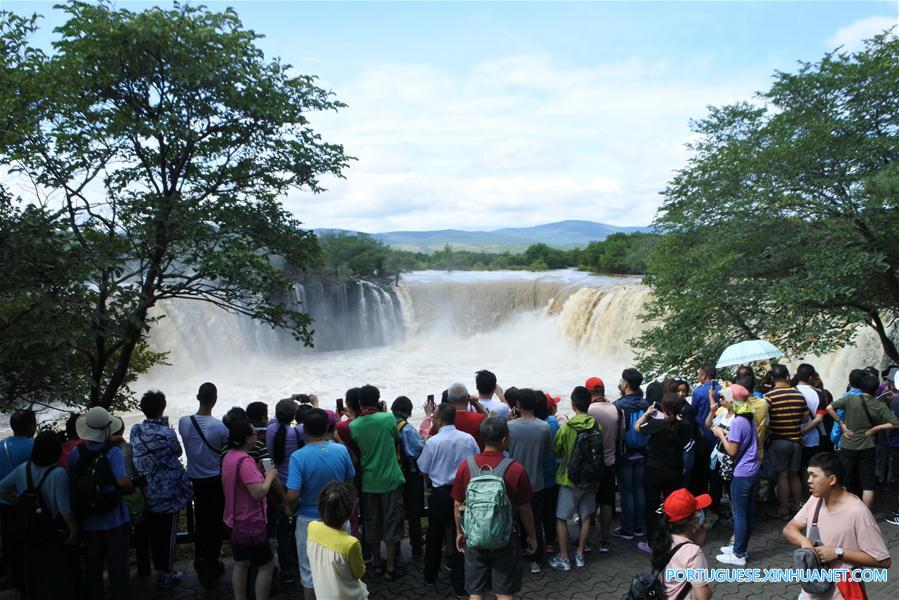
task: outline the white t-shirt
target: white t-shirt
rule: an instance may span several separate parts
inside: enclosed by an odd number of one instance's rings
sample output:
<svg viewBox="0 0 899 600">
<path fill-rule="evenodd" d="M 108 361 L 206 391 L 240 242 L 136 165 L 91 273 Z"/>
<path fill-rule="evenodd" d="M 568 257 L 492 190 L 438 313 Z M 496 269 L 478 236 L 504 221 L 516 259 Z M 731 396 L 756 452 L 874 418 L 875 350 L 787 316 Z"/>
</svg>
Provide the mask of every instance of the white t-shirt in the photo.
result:
<svg viewBox="0 0 899 600">
<path fill-rule="evenodd" d="M 196 421 L 206 439 L 205 443 L 193 423 L 190 416 L 181 417 L 178 424 L 178 431 L 182 439 L 184 449 L 187 459 L 187 474 L 190 479 L 203 479 L 217 476 L 221 474 L 220 451 L 227 441 L 229 433 L 222 421 L 211 416 L 195 416 Z"/>
<path fill-rule="evenodd" d="M 806 400 L 810 413 L 810 419 L 813 419 L 816 414 L 820 400 L 817 391 L 811 386 L 804 384 L 798 384 L 795 388 L 802 393 Z M 802 442 L 804 447 L 817 447 L 820 443 L 820 434 L 817 426 L 804 434 Z"/>
<path fill-rule="evenodd" d="M 504 419 L 508 419 L 510 414 L 510 408 L 507 403 L 494 399 L 490 399 L 488 400 L 479 400 L 480 404 L 486 409 L 488 413 L 495 414 L 504 418 Z"/>
</svg>

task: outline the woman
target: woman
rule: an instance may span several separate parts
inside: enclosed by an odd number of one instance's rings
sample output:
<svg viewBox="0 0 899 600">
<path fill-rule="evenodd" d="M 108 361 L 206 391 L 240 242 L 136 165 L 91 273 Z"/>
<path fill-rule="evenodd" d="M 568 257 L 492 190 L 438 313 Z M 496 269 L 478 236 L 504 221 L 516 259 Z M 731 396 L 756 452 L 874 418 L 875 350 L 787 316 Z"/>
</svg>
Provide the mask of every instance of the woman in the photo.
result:
<svg viewBox="0 0 899 600">
<path fill-rule="evenodd" d="M 304 445 L 304 441 L 301 427 L 292 425 L 295 419 L 299 422 L 298 412 L 301 407 L 293 398 L 280 400 L 276 405 L 275 418 L 267 427 L 266 442 L 268 453 L 277 469 L 278 477 L 282 489 L 286 489 L 289 460 L 292 453 Z M 300 570 L 296 548 L 294 517 L 286 515 L 281 506 L 273 517 L 275 533 L 278 541 L 278 558 L 281 576 L 284 583 L 293 583 Z"/>
<path fill-rule="evenodd" d="M 46 523 L 46 531 L 23 531 L 24 537 L 14 542 L 23 546 L 24 556 L 26 595 L 32 600 L 45 600 L 76 598 L 79 578 L 77 571 L 79 563 L 76 544 L 78 533 L 77 523 L 71 508 L 70 495 L 70 481 L 66 470 L 58 466 L 57 462 L 62 455 L 62 446 L 56 433 L 44 430 L 35 437 L 30 460 L 18 466 L 0 482 L 0 495 L 11 502 L 20 498 L 29 489 L 36 489 L 42 504 L 49 512 L 53 522 Z"/>
<path fill-rule="evenodd" d="M 712 501 L 708 515 L 711 527 L 721 516 L 721 500 L 725 487 L 729 485 L 732 478 L 733 468 L 733 457 L 726 453 L 720 440 L 711 452 L 709 470 L 709 491 Z M 733 385 L 722 389 L 720 393 L 722 400 L 717 409 L 710 409 L 705 422 L 705 429 L 721 428 L 726 436 L 735 417 L 733 406 Z M 712 395 L 715 391 L 710 387 L 710 406 L 714 407 Z"/>
<path fill-rule="evenodd" d="M 232 584 L 235 600 L 245 600 L 247 575 L 251 563 L 257 570 L 255 589 L 255 600 L 268 600 L 274 565 L 273 556 L 267 533 L 267 515 L 265 499 L 278 473 L 274 467 L 262 474 L 260 467 L 248 453 L 256 446 L 257 435 L 254 427 L 247 421 L 238 420 L 230 425 L 229 440 L 233 447 L 226 455 L 222 464 L 222 483 L 225 499 L 224 522 L 231 532 L 231 543 L 234 561 Z"/>
<path fill-rule="evenodd" d="M 703 572 L 708 571 L 708 564 L 701 547 L 705 540 L 705 509 L 711 504 L 711 497 L 705 493 L 695 498 L 685 487 L 668 494 L 664 501 L 657 535 L 652 546 L 652 567 L 660 575 L 666 598 L 670 600 L 708 600 L 713 596 L 710 584 L 705 581 L 679 581 L 674 578 L 669 579 L 664 576 L 668 570 L 694 569 Z"/>
<path fill-rule="evenodd" d="M 353 486 L 345 482 L 334 481 L 324 487 L 319 497 L 318 506 L 322 521 L 312 521 L 308 527 L 307 549 L 315 587 L 316 596 L 320 598 L 339 598 L 343 600 L 363 600 L 369 597 L 367 588 L 361 580 L 366 570 L 359 540 L 345 532 L 350 515 L 355 511 L 357 494 Z"/>
<path fill-rule="evenodd" d="M 721 547 L 721 553 L 715 557 L 719 562 L 741 566 L 746 564 L 747 549 L 752 530 L 754 518 L 754 508 L 759 482 L 758 440 L 753 411 L 748 403 L 749 391 L 741 385 L 735 384 L 729 387 L 733 390 L 735 416 L 727 433 L 720 427 L 712 428 L 712 432 L 721 442 L 722 448 L 729 456 L 734 457 L 734 468 L 730 486 L 734 532 L 734 543 L 732 547 Z"/>
<path fill-rule="evenodd" d="M 143 525 L 149 537 L 149 546 L 157 576 L 157 585 L 167 587 L 181 581 L 183 572 L 174 571 L 175 543 L 179 513 L 193 498 L 191 485 L 181 461 L 182 448 L 174 431 L 163 414 L 166 408 L 166 397 L 161 391 L 153 390 L 144 393 L 139 406 L 146 417 L 144 422 L 132 426 L 130 437 L 134 471 L 146 481 L 143 490 L 146 503 Z"/>
<path fill-rule="evenodd" d="M 544 491 L 543 515 L 535 515 L 535 519 L 542 519 L 545 535 L 545 553 L 551 556 L 555 553 L 556 537 L 556 513 L 558 494 L 558 487 L 555 483 L 556 472 L 558 467 L 558 458 L 551 448 L 544 456 L 544 480 L 546 484 Z M 554 414 L 556 406 L 553 400 L 538 390 L 537 395 L 537 404 L 535 410 L 535 417 L 548 423 L 550 427 L 550 436 L 553 440 L 560 427 Z"/>
<path fill-rule="evenodd" d="M 675 394 L 668 393 L 662 397 L 661 408 L 658 403 L 651 404 L 644 414 L 634 423 L 634 430 L 641 434 L 650 436 L 647 448 L 647 458 L 644 474 L 645 512 L 647 540 L 654 540 L 658 524 L 657 510 L 663 497 L 683 486 L 683 447 L 689 441 L 692 429 L 690 423 L 681 417 L 681 399 Z M 649 544 L 642 540 L 638 545 L 639 549 L 645 552 L 651 552 Z M 661 409 L 664 419 L 653 416 Z"/>
</svg>

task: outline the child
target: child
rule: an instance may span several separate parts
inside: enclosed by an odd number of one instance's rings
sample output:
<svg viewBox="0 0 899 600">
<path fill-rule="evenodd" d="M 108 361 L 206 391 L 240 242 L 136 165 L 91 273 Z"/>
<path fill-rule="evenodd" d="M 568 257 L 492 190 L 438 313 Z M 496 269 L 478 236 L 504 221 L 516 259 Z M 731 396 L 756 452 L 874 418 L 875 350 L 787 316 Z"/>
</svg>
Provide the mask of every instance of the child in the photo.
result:
<svg viewBox="0 0 899 600">
<path fill-rule="evenodd" d="M 334 481 L 323 488 L 319 497 L 318 506 L 322 521 L 312 521 L 308 527 L 307 550 L 316 597 L 322 599 L 364 600 L 368 598 L 368 590 L 361 580 L 365 572 L 360 541 L 345 532 L 348 520 L 356 508 L 357 498 L 355 489 L 350 483 Z"/>
</svg>

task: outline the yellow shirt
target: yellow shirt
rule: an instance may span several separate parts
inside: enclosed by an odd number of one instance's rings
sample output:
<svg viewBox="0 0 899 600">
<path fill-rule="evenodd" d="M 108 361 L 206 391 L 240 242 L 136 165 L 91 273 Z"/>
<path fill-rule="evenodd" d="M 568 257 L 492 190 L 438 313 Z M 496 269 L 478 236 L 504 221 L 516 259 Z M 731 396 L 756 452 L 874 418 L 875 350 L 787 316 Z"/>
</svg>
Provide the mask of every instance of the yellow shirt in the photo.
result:
<svg viewBox="0 0 899 600">
<path fill-rule="evenodd" d="M 364 600 L 368 598 L 368 591 L 361 579 L 365 572 L 360 542 L 354 537 L 342 531 L 329 527 L 320 521 L 313 521 L 308 524 L 307 543 L 307 553 L 317 600 Z"/>
</svg>

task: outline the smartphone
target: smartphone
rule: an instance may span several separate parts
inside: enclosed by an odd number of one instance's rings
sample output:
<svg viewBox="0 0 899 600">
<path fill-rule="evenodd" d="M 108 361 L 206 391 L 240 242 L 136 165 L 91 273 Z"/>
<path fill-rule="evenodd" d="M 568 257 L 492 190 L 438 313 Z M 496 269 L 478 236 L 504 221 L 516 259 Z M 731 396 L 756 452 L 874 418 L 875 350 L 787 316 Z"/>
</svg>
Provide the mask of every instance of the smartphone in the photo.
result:
<svg viewBox="0 0 899 600">
<path fill-rule="evenodd" d="M 263 470 L 267 472 L 273 468 L 273 462 L 271 458 L 265 458 L 261 461 L 263 469 Z"/>
<path fill-rule="evenodd" d="M 343 398 L 338 398 L 336 401 L 337 414 L 339 415 L 345 412 L 344 403 L 344 402 Z"/>
<path fill-rule="evenodd" d="M 433 406 L 435 403 L 435 399 L 434 394 L 428 394 L 427 397 L 427 404 Z"/>
</svg>

